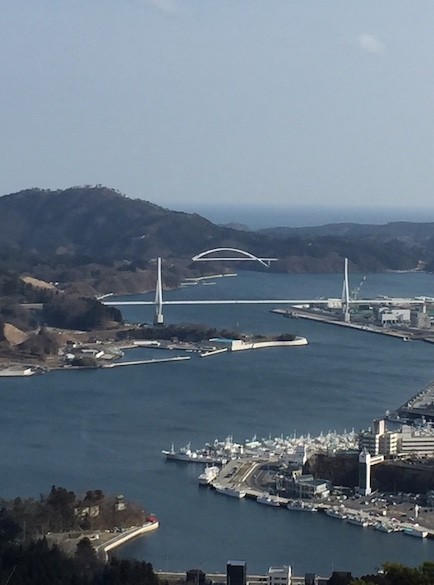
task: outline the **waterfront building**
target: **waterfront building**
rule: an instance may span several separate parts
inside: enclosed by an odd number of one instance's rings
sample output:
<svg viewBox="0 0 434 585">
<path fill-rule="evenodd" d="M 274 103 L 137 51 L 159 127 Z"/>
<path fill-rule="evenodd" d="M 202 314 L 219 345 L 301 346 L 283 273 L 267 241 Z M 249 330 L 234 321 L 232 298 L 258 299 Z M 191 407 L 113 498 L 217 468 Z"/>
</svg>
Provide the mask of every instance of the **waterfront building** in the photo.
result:
<svg viewBox="0 0 434 585">
<path fill-rule="evenodd" d="M 245 561 L 227 561 L 227 571 L 226 573 L 227 577 L 227 585 L 246 585 L 247 567 Z"/>
<path fill-rule="evenodd" d="M 324 479 L 314 479 L 313 475 L 309 474 L 303 475 L 293 472 L 290 480 L 286 483 L 285 488 L 289 496 L 305 499 L 318 498 L 326 498 L 330 493 L 331 485 L 329 481 Z"/>
<path fill-rule="evenodd" d="M 396 431 L 389 431 L 380 436 L 379 445 L 379 454 L 386 455 L 394 455 L 398 453 L 400 449 L 400 433 Z"/>
<path fill-rule="evenodd" d="M 413 453 L 419 455 L 434 455 L 434 430 L 431 425 L 429 425 L 422 427 L 415 427 L 408 425 L 403 425 L 400 435 L 400 452 L 403 454 L 408 454 Z"/>
<path fill-rule="evenodd" d="M 411 326 L 420 329 L 431 329 L 431 319 L 429 313 L 418 310 L 413 310 L 415 311 L 411 311 Z"/>
<path fill-rule="evenodd" d="M 377 420 L 373 420 L 372 429 L 366 431 L 362 431 L 359 435 L 359 447 L 360 451 L 367 450 L 371 456 L 382 455 L 393 455 L 398 453 L 399 449 L 399 440 L 400 434 L 396 431 L 390 431 L 386 430 L 386 422 L 383 418 Z"/>
<path fill-rule="evenodd" d="M 267 585 L 290 585 L 291 581 L 291 575 L 292 573 L 291 566 L 284 566 L 280 567 L 270 567 L 268 571 L 268 576 Z"/>
<path fill-rule="evenodd" d="M 379 323 L 383 326 L 401 324 L 406 323 L 410 323 L 410 309 L 383 307 L 378 308 L 378 319 Z"/>
<path fill-rule="evenodd" d="M 379 454 L 380 437 L 381 436 L 369 430 L 367 431 L 362 431 L 359 436 L 359 448 L 362 452 L 365 448 L 371 455 L 375 455 Z"/>
<path fill-rule="evenodd" d="M 294 463 L 303 466 L 306 462 L 308 458 L 308 446 L 305 444 L 301 444 L 303 445 L 298 445 L 295 449 L 293 456 L 289 456 L 288 459 L 289 460 Z"/>
</svg>

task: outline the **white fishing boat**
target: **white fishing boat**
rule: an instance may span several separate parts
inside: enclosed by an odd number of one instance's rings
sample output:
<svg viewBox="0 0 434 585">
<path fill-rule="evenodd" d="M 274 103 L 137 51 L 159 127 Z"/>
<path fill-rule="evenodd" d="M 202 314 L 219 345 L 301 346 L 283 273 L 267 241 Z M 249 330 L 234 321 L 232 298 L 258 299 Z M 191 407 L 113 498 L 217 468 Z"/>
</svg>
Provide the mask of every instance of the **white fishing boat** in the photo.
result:
<svg viewBox="0 0 434 585">
<path fill-rule="evenodd" d="M 246 493 L 245 491 L 234 488 L 232 488 L 228 486 L 222 487 L 224 486 L 215 486 L 215 488 L 218 493 L 233 497 L 238 498 L 240 499 L 245 497 Z"/>
<path fill-rule="evenodd" d="M 349 516 L 346 520 L 348 523 L 363 527 L 368 527 L 369 523 L 367 519 L 360 516 Z"/>
<path fill-rule="evenodd" d="M 181 461 L 194 463 L 217 464 L 221 465 L 227 463 L 227 458 L 223 454 L 208 450 L 203 449 L 199 450 L 195 450 L 191 449 L 191 443 L 189 443 L 184 447 L 183 447 L 176 451 L 173 443 L 170 450 L 162 450 L 162 454 L 169 460 Z"/>
<path fill-rule="evenodd" d="M 273 496 L 269 494 L 266 494 L 259 496 L 255 499 L 258 503 L 270 506 L 276 507 L 280 507 L 280 503 L 278 498 L 277 496 Z"/>
<path fill-rule="evenodd" d="M 287 505 L 287 509 L 290 510 L 300 511 L 307 512 L 317 512 L 318 508 L 313 504 L 308 503 L 301 500 L 296 500 L 289 502 Z"/>
<path fill-rule="evenodd" d="M 413 526 L 415 527 L 410 527 L 404 528 L 404 534 L 415 537 L 420 538 L 426 538 L 429 532 L 417 526 Z"/>
<path fill-rule="evenodd" d="M 378 523 L 374 525 L 374 528 L 379 531 L 387 533 L 391 533 L 395 531 L 395 529 L 389 524 L 378 522 Z"/>
<path fill-rule="evenodd" d="M 325 513 L 330 517 L 339 519 L 344 520 L 348 517 L 347 516 L 345 513 L 338 509 L 334 508 L 328 508 Z"/>
<path fill-rule="evenodd" d="M 206 466 L 204 470 L 198 477 L 199 484 L 204 485 L 208 485 L 214 481 L 217 477 L 220 471 L 219 467 L 215 466 Z"/>
</svg>

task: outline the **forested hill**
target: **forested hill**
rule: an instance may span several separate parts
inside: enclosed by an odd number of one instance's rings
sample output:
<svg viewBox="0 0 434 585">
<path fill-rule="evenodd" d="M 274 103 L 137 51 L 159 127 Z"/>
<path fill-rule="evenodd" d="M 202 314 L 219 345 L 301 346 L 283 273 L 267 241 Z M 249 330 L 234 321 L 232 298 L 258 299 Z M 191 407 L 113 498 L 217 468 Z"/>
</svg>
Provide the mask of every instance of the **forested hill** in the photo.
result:
<svg viewBox="0 0 434 585">
<path fill-rule="evenodd" d="M 111 265 L 115 262 L 117 271 L 128 271 L 128 263 L 135 269 L 146 269 L 149 260 L 158 256 L 169 259 L 175 267 L 183 262 L 184 269 L 194 254 L 215 247 L 231 247 L 245 249 L 259 256 L 280 258 L 270 269 L 283 272 L 330 272 L 342 270 L 343 258 L 348 256 L 352 271 L 409 270 L 425 264 L 430 268 L 434 265 L 434 224 L 389 224 L 385 226 L 362 226 L 355 224 L 338 224 L 320 228 L 280 229 L 263 232 L 241 231 L 217 225 L 198 215 L 172 211 L 140 199 L 131 199 L 111 189 L 99 186 L 95 187 L 78 187 L 54 191 L 31 189 L 0 197 L 0 269 L 12 261 L 17 272 L 29 272 L 31 267 L 43 278 L 62 280 L 79 280 L 85 275 L 87 282 L 91 284 L 91 273 L 106 276 L 106 271 L 90 265 Z M 261 268 L 253 264 L 240 263 L 239 268 Z M 208 265 L 195 265 L 194 270 L 212 268 Z M 104 292 L 106 287 L 103 282 L 96 290 Z M 55 271 L 63 273 L 57 279 Z M 126 281 L 122 291 L 130 286 Z M 141 289 L 145 286 L 142 274 Z M 84 271 L 83 266 L 92 266 Z"/>
<path fill-rule="evenodd" d="M 113 259 L 167 257 L 190 257 L 206 247 L 228 246 L 242 243 L 259 251 L 270 238 L 253 234 L 243 234 L 235 230 L 218 226 L 198 215 L 172 211 L 140 199 L 131 199 L 113 190 L 102 187 L 75 187 L 62 191 L 32 189 L 0 197 L 0 244 L 24 251 L 31 251 L 43 256 L 54 254 L 58 256 L 81 255 L 104 257 Z"/>
</svg>

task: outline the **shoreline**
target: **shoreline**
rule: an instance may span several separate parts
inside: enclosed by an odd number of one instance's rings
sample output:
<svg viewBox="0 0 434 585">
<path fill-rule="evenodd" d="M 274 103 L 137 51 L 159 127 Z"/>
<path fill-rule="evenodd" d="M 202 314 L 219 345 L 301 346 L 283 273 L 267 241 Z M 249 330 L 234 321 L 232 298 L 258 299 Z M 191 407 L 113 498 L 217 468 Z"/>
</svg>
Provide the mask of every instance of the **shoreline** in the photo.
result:
<svg viewBox="0 0 434 585">
<path fill-rule="evenodd" d="M 67 555 L 74 555 L 77 544 L 84 538 L 88 538 L 100 559 L 104 561 L 108 560 L 108 553 L 122 546 L 132 540 L 153 532 L 159 528 L 159 520 L 154 516 L 152 519 L 147 521 L 142 526 L 132 526 L 120 532 L 101 530 L 91 530 L 78 533 L 69 531 L 64 533 L 49 533 L 45 535 L 49 542 L 62 548 Z"/>
<path fill-rule="evenodd" d="M 108 560 L 108 553 L 122 546 L 132 540 L 147 534 L 156 530 L 159 528 L 159 521 L 156 519 L 145 523 L 139 527 L 132 527 L 117 535 L 110 539 L 105 543 L 98 546 L 94 547 L 98 555 L 104 560 Z"/>
</svg>

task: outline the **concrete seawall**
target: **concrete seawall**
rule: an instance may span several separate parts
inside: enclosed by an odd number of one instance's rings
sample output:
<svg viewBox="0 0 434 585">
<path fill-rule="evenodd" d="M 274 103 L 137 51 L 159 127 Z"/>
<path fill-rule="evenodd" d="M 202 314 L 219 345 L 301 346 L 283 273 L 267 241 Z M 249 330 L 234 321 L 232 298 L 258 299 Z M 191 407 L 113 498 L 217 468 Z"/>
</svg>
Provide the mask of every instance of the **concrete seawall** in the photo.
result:
<svg viewBox="0 0 434 585">
<path fill-rule="evenodd" d="M 105 560 L 107 560 L 109 552 L 121 546 L 131 540 L 153 531 L 159 528 L 159 523 L 157 519 L 156 521 L 148 522 L 139 527 L 133 527 L 124 531 L 125 532 L 120 533 L 105 543 L 95 547 L 98 555 Z"/>
</svg>

